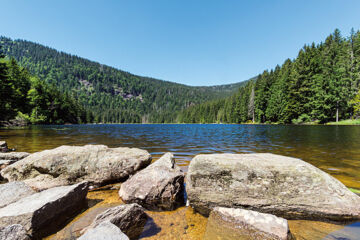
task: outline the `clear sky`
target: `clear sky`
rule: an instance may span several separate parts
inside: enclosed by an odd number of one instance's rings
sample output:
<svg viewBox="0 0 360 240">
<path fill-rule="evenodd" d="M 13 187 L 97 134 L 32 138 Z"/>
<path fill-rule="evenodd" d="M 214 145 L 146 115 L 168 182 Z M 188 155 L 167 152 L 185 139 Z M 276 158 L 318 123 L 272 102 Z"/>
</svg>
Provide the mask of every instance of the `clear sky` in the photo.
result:
<svg viewBox="0 0 360 240">
<path fill-rule="evenodd" d="M 1 0 L 0 5 L 1 18 L 0 23 L 0 34 L 8 37 L 25 39 L 43 44 L 65 52 L 80 56 L 136 74 L 192 85 L 215 85 L 242 81 L 257 75 L 266 69 L 274 68 L 278 64 L 282 64 L 286 58 L 294 58 L 302 46 L 307 43 L 323 41 L 336 27 L 347 37 L 351 29 L 360 30 L 360 0 L 303 0 L 299 1 L 283 0 L 249 0 L 245 1 L 207 0 L 130 0 L 126 1 L 114 0 L 56 0 Z"/>
</svg>

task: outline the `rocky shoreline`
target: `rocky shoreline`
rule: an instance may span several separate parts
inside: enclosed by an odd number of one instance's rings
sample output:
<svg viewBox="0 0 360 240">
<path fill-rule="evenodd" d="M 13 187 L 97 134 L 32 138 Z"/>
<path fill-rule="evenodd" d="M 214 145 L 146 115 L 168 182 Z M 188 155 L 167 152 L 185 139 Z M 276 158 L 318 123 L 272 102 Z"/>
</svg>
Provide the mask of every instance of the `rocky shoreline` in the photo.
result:
<svg viewBox="0 0 360 240">
<path fill-rule="evenodd" d="M 192 209 L 208 217 L 208 227 L 219 226 L 228 232 L 236 239 L 295 239 L 289 228 L 288 219 L 308 219 L 329 222 L 348 222 L 360 220 L 360 197 L 350 191 L 339 181 L 317 168 L 301 160 L 272 154 L 218 154 L 198 155 L 191 162 L 186 176 L 175 163 L 174 155 L 167 153 L 153 163 L 151 156 L 147 151 L 135 148 L 109 148 L 103 145 L 87 145 L 82 147 L 76 146 L 63 146 L 53 149 L 31 154 L 17 153 L 0 153 L 0 161 L 13 160 L 2 167 L 0 174 L 7 182 L 0 185 L 0 239 L 41 239 L 57 232 L 86 208 L 88 191 L 112 183 L 120 183 L 118 195 L 124 203 L 106 209 L 98 213 L 92 222 L 80 230 L 77 239 L 138 239 L 144 229 L 145 224 L 152 219 L 145 213 L 149 210 L 156 211 L 170 211 L 185 205 L 185 199 Z M 221 231 L 216 233 L 217 239 L 221 239 Z"/>
</svg>

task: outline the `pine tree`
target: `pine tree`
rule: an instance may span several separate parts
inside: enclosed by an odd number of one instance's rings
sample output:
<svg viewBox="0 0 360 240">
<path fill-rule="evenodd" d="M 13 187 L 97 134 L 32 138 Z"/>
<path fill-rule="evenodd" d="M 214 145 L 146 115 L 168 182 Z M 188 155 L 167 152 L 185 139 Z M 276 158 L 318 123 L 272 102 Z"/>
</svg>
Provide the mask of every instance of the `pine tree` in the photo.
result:
<svg viewBox="0 0 360 240">
<path fill-rule="evenodd" d="M 278 77 L 270 89 L 270 96 L 266 110 L 266 116 L 270 121 L 275 122 L 286 123 L 286 112 L 288 101 L 288 88 L 289 76 L 291 71 L 292 63 L 290 59 L 287 59 L 283 65 L 280 72 Z"/>
<path fill-rule="evenodd" d="M 337 28 L 333 34 L 329 36 L 325 42 L 325 50 L 324 48 L 325 56 L 325 70 L 324 75 L 328 80 L 329 84 L 328 99 L 328 103 L 330 106 L 330 112 L 329 114 L 331 119 L 335 119 L 337 123 L 340 117 L 346 117 L 346 113 L 348 109 L 348 102 L 351 98 L 351 77 L 350 72 L 348 67 L 350 58 L 349 55 L 349 51 L 347 51 L 347 45 L 344 40 L 341 36 L 340 32 Z"/>
</svg>

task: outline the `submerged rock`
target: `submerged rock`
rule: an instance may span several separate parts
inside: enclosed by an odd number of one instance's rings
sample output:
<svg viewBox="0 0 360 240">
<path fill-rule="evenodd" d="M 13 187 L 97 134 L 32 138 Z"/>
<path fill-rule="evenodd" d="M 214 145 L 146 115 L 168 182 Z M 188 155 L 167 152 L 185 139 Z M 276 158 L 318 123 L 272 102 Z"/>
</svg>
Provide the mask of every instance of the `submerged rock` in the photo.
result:
<svg viewBox="0 0 360 240">
<path fill-rule="evenodd" d="M 31 154 L 24 152 L 17 152 L 1 153 L 0 151 L 0 170 L 1 170 L 8 166 L 12 164 L 29 156 Z"/>
<path fill-rule="evenodd" d="M 198 155 L 191 161 L 187 175 L 187 183 L 186 187 L 190 205 L 202 214 L 207 215 L 213 207 L 219 206 L 236 208 L 238 207 L 276 215 L 291 219 L 302 219 L 325 220 L 344 221 L 360 218 L 360 198 L 349 190 L 339 181 L 317 168 L 299 159 L 271 154 L 211 154 L 209 155 Z"/>
<path fill-rule="evenodd" d="M 23 198 L 0 209 L 0 227 L 3 227 L 14 224 L 19 224 L 23 226 L 28 234 L 32 235 L 33 238 L 37 239 L 50 233 L 76 213 L 83 208 L 86 202 L 87 188 L 87 182 L 83 182 L 78 184 L 70 186 L 63 186 L 50 189 L 37 193 L 31 195 Z"/>
<path fill-rule="evenodd" d="M 140 235 L 146 222 L 148 217 L 146 213 L 144 212 L 144 208 L 139 205 L 135 203 L 133 204 L 129 204 L 121 205 L 108 209 L 102 213 L 96 216 L 96 217 L 92 223 L 87 229 L 91 229 L 95 228 L 104 222 L 109 222 L 115 225 L 131 239 L 137 239 Z"/>
<path fill-rule="evenodd" d="M 360 222 L 356 222 L 349 225 L 347 225 L 339 230 L 332 232 L 323 238 L 323 240 L 355 240 L 360 239 Z"/>
<path fill-rule="evenodd" d="M 13 224 L 6 227 L 0 228 L 0 240 L 30 240 L 30 238 L 26 233 L 26 231 L 22 225 L 17 224 Z"/>
<path fill-rule="evenodd" d="M 116 226 L 108 221 L 106 221 L 99 224 L 99 225 L 94 228 L 87 230 L 82 236 L 77 239 L 80 240 L 129 240 L 129 238 Z"/>
<path fill-rule="evenodd" d="M 121 186 L 119 194 L 125 203 L 137 203 L 148 209 L 155 210 L 172 210 L 179 206 L 184 204 L 184 174 L 176 164 L 173 156 L 171 153 L 167 153 L 158 160 L 146 168 L 140 171 L 131 177 L 125 182 Z"/>
<path fill-rule="evenodd" d="M 284 240 L 293 239 L 286 219 L 275 217 L 274 215 L 261 213 L 255 211 L 240 209 L 216 207 L 211 213 L 208 222 L 208 228 L 204 239 L 239 239 L 250 240 L 254 239 L 271 240 Z"/>
<path fill-rule="evenodd" d="M 32 154 L 26 158 L 11 165 L 1 171 L 1 175 L 9 181 L 15 181 L 24 180 L 30 186 L 38 190 L 42 190 L 57 186 L 68 185 L 74 184 L 85 180 L 92 184 L 99 186 L 111 182 L 120 180 L 125 178 L 151 163 L 151 156 L 147 151 L 135 148 L 109 148 L 103 145 L 87 145 L 85 146 L 63 146 L 50 150 L 39 152 Z"/>
<path fill-rule="evenodd" d="M 7 142 L 5 141 L 0 141 L 0 152 L 8 152 L 9 150 L 7 144 Z"/>
<path fill-rule="evenodd" d="M 35 193 L 35 191 L 29 187 L 23 182 L 19 182 L 15 181 L 17 182 L 13 182 L 2 184 L 0 184 L 0 208 L 4 207 L 23 198 L 31 195 Z"/>
</svg>

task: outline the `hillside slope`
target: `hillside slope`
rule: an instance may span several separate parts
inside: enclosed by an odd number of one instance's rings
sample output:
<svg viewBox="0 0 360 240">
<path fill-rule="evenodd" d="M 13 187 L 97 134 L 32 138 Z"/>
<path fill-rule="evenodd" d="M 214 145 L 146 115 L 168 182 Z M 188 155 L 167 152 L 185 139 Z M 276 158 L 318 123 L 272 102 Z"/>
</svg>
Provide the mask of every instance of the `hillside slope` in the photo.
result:
<svg viewBox="0 0 360 240">
<path fill-rule="evenodd" d="M 4 37 L 0 37 L 0 43 L 3 47 L 4 53 L 9 57 L 13 57 L 18 61 L 21 66 L 25 67 L 33 74 L 50 84 L 54 84 L 62 91 L 69 93 L 94 113 L 94 122 L 125 122 L 129 123 L 144 122 L 174 122 L 178 111 L 193 105 L 212 100 L 223 98 L 234 93 L 243 83 L 239 83 L 207 87 L 193 87 L 166 81 L 159 80 L 147 77 L 142 77 L 111 67 L 76 56 L 72 55 L 32 42 L 21 40 L 14 40 Z"/>
</svg>

